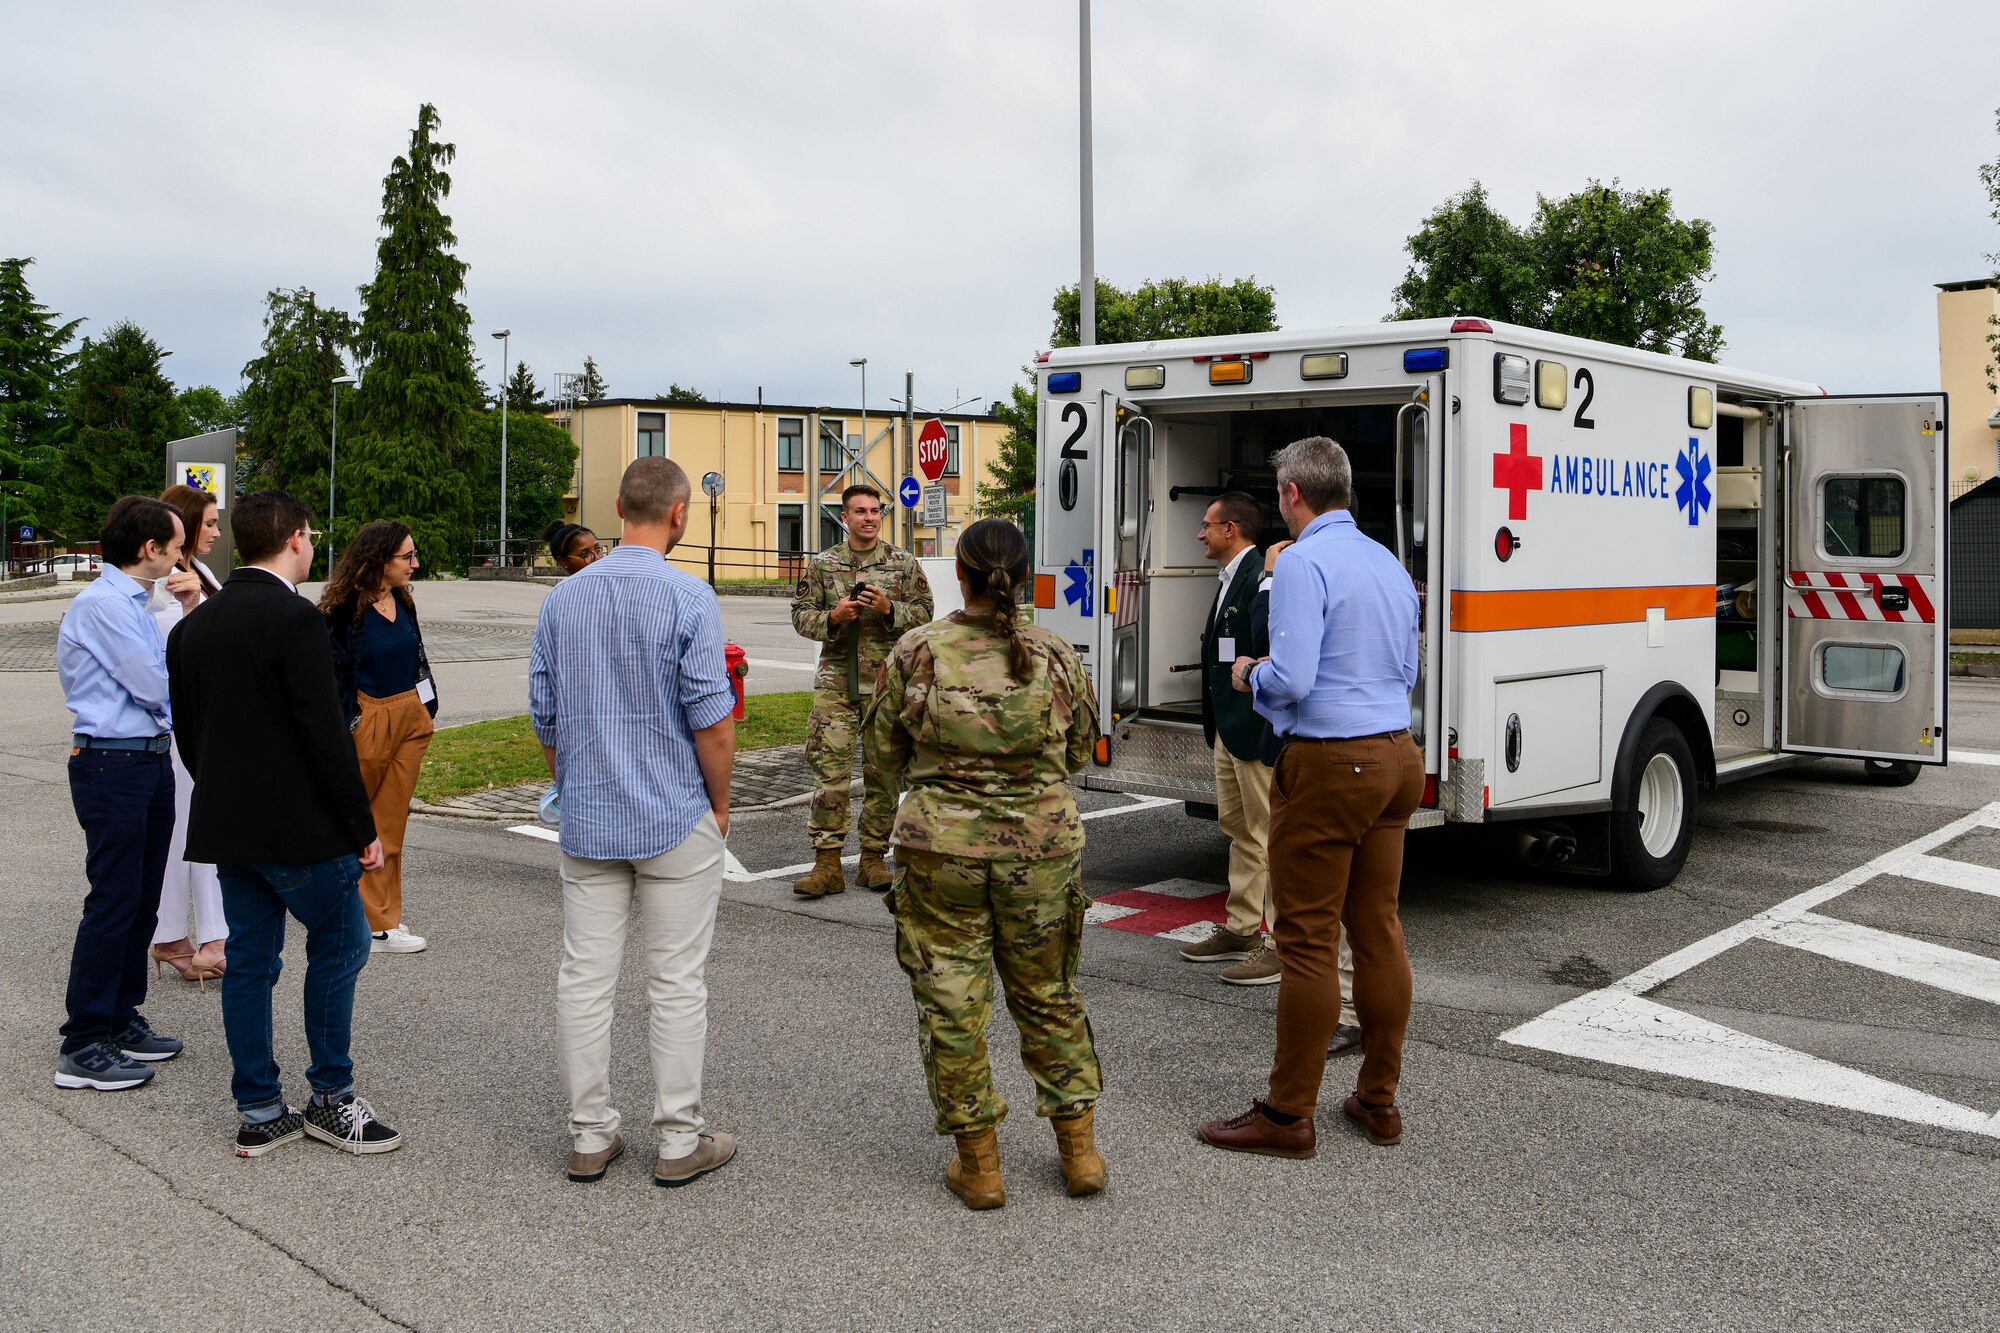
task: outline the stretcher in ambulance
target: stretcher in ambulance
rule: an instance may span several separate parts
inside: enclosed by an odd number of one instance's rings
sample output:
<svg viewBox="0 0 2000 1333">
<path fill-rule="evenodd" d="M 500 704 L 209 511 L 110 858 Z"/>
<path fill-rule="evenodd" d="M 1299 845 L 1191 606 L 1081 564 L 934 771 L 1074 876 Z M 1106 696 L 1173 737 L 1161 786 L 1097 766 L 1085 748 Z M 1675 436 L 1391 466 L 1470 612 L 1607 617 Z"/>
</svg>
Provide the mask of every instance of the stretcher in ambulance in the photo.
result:
<svg viewBox="0 0 2000 1333">
<path fill-rule="evenodd" d="M 1410 704 L 1428 781 L 1414 826 L 1511 822 L 1527 859 L 1649 890 L 1671 882 L 1687 858 L 1703 790 L 1819 755 L 1859 759 L 1868 780 L 1897 786 L 1946 761 L 1945 395 L 1830 396 L 1810 384 L 1474 318 L 1055 350 L 1039 357 L 1036 620 L 1073 643 L 1092 673 L 1106 725 L 1087 787 L 1183 799 L 1194 813 L 1213 811 L 1213 762 L 1200 725 L 1199 637 L 1217 588 L 1196 531 L 1213 496 L 1245 489 L 1266 505 L 1265 542 L 1281 539 L 1270 456 L 1289 441 L 1322 434 L 1342 443 L 1354 467 L 1357 524 L 1402 559 L 1423 600 L 1420 669 Z"/>
</svg>

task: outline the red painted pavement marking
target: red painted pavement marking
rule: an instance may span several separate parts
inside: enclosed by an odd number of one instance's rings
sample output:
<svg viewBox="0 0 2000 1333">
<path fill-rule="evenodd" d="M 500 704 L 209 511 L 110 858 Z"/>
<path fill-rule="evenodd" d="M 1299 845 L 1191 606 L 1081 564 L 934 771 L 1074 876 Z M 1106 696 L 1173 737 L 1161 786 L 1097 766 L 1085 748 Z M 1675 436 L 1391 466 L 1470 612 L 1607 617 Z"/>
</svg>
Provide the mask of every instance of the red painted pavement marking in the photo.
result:
<svg viewBox="0 0 2000 1333">
<path fill-rule="evenodd" d="M 1226 891 L 1190 898 L 1132 889 L 1103 894 L 1094 900 L 1098 903 L 1137 909 L 1133 914 L 1098 923 L 1106 927 L 1146 935 L 1155 935 L 1201 922 L 1221 923 L 1226 917 Z"/>
</svg>

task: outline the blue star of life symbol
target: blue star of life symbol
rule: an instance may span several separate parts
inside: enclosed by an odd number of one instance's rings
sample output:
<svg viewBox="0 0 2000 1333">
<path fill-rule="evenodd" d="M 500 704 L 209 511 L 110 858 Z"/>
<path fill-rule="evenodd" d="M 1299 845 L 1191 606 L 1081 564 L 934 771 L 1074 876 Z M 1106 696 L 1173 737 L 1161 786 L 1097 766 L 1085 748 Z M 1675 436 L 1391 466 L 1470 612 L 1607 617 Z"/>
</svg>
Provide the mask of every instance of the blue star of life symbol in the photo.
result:
<svg viewBox="0 0 2000 1333">
<path fill-rule="evenodd" d="M 1689 526 L 1698 526 L 1701 512 L 1712 506 L 1712 493 L 1708 481 L 1712 471 L 1711 461 L 1700 453 L 1698 437 L 1690 437 L 1688 449 L 1676 458 L 1675 469 L 1681 480 L 1675 493 L 1676 505 L 1687 512 Z"/>
<path fill-rule="evenodd" d="M 1087 549 L 1082 552 L 1081 560 L 1067 563 L 1064 572 L 1068 581 L 1063 593 L 1066 604 L 1079 605 L 1079 613 L 1086 618 L 1093 616 L 1094 570 L 1094 550 Z"/>
</svg>

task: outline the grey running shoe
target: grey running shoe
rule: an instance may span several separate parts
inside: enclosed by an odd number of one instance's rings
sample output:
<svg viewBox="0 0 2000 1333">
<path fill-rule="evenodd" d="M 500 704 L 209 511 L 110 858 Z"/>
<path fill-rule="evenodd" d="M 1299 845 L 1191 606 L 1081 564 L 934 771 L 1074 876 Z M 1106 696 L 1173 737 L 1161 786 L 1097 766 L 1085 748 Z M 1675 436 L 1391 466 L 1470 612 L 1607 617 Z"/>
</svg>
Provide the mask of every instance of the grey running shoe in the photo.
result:
<svg viewBox="0 0 2000 1333">
<path fill-rule="evenodd" d="M 305 1110 L 303 1129 L 305 1133 L 343 1151 L 355 1154 L 388 1153 L 400 1147 L 400 1135 L 378 1119 L 369 1104 L 350 1092 L 333 1103 L 325 1103 L 315 1098 Z"/>
<path fill-rule="evenodd" d="M 304 1136 L 304 1119 L 299 1109 L 286 1105 L 281 1115 L 273 1120 L 257 1123 L 241 1122 L 236 1136 L 235 1151 L 239 1157 L 256 1157 Z"/>
<path fill-rule="evenodd" d="M 126 1027 L 113 1039 L 113 1043 L 128 1060 L 151 1063 L 168 1061 L 181 1054 L 185 1046 L 181 1040 L 155 1033 L 143 1017 L 135 1014 Z"/>
<path fill-rule="evenodd" d="M 72 1053 L 60 1055 L 53 1084 L 61 1089 L 87 1089 L 105 1091 L 125 1090 L 143 1085 L 154 1077 L 155 1070 L 129 1059 L 111 1042 L 99 1042 Z"/>
</svg>

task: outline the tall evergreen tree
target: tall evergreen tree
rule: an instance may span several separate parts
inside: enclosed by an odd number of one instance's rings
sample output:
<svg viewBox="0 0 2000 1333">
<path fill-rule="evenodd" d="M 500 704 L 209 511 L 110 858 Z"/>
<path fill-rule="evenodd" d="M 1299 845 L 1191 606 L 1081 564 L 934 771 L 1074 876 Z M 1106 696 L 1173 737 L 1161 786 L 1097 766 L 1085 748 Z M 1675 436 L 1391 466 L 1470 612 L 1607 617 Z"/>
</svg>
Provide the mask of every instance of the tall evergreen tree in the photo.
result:
<svg viewBox="0 0 2000 1333">
<path fill-rule="evenodd" d="M 569 430 L 536 412 L 510 412 L 508 423 L 507 516 L 509 530 L 528 536 L 537 533 L 562 514 L 562 501 L 573 480 L 578 448 Z M 497 535 L 499 519 L 500 466 L 500 412 L 488 411 L 474 417 L 469 436 L 475 459 L 475 505 L 480 539 L 487 542 Z"/>
<path fill-rule="evenodd" d="M 43 485 L 54 465 L 62 426 L 63 394 L 77 355 L 67 349 L 82 319 L 59 323 L 52 312 L 35 300 L 24 274 L 32 257 L 0 259 L 0 493 L 7 495 L 8 523 L 46 524 L 57 521 L 57 515 L 47 503 Z"/>
<path fill-rule="evenodd" d="M 535 376 L 523 360 L 519 360 L 514 371 L 506 383 L 506 399 L 509 409 L 527 412 L 539 412 L 547 406 L 540 392 Z"/>
<path fill-rule="evenodd" d="M 352 391 L 335 389 L 332 380 L 349 372 L 346 360 L 356 336 L 355 320 L 340 310 L 319 305 L 313 292 L 302 288 L 290 291 L 275 289 L 268 293 L 262 354 L 243 366 L 244 386 L 237 401 L 243 425 L 244 484 L 251 489 L 283 488 L 291 492 L 319 513 L 327 490 L 334 392 L 342 392 L 351 400 L 342 406 L 352 410 Z"/>
<path fill-rule="evenodd" d="M 592 401 L 610 397 L 608 385 L 601 375 L 592 356 L 585 355 L 581 377 L 576 387 L 576 396 L 583 401 Z"/>
<path fill-rule="evenodd" d="M 355 431 L 350 445 L 344 431 L 339 465 L 341 500 L 334 540 L 342 548 L 359 525 L 378 519 L 396 519 L 411 526 L 418 546 L 433 565 L 456 565 L 469 553 L 473 532 L 472 468 L 467 430 L 484 397 L 472 347 L 470 316 L 462 300 L 467 265 L 452 252 L 457 240 L 443 205 L 452 185 L 446 166 L 455 158 L 455 146 L 435 138 L 440 122 L 434 106 L 422 105 L 407 155 L 396 158 L 385 179 L 377 274 L 364 289 L 357 345 L 365 368 L 354 402 Z"/>
<path fill-rule="evenodd" d="M 67 400 L 68 427 L 55 473 L 62 534 L 71 541 L 94 539 L 105 512 L 116 499 L 127 494 L 158 494 L 165 481 L 165 444 L 189 433 L 172 384 L 161 371 L 161 348 L 138 325 L 123 320 L 111 327 L 101 341 L 86 338 L 81 346 Z"/>
</svg>

